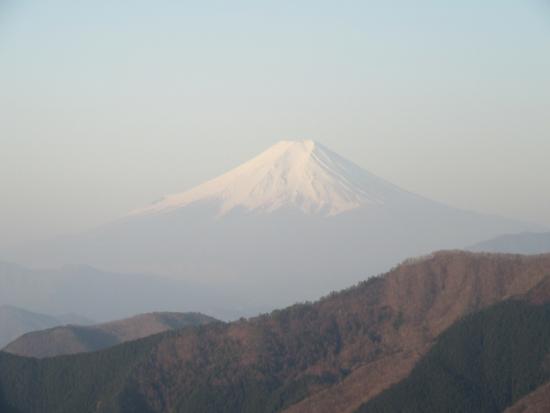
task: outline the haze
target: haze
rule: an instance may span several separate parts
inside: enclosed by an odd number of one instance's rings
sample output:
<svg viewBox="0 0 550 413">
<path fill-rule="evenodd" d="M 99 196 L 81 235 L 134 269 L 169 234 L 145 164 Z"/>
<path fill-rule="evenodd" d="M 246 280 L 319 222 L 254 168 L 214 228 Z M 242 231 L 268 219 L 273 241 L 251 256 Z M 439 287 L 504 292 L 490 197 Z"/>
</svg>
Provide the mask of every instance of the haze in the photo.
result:
<svg viewBox="0 0 550 413">
<path fill-rule="evenodd" d="M 224 172 L 254 156 L 280 139 L 315 139 L 368 170 L 407 189 L 455 206 L 550 225 L 550 115 L 550 8 L 545 1 L 452 1 L 393 2 L 391 6 L 379 1 L 312 2 L 220 2 L 68 1 L 0 1 L 0 246 L 55 236 L 105 223 L 166 194 L 181 191 Z"/>
</svg>

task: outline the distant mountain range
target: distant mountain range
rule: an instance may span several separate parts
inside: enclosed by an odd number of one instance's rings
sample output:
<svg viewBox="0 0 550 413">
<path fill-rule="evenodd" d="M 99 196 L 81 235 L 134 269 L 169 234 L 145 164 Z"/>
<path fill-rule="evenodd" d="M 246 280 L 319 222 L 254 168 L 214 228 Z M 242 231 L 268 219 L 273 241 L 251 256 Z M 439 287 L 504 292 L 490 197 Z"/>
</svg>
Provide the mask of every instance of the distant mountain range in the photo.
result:
<svg viewBox="0 0 550 413">
<path fill-rule="evenodd" d="M 530 256 L 486 254 L 447 251 L 408 261 L 386 274 L 313 303 L 299 304 L 251 319 L 227 323 L 215 323 L 163 333 L 98 352 L 37 360 L 0 352 L 0 409 L 21 413 L 48 412 L 267 412 L 415 412 L 424 411 L 495 412 L 542 396 L 529 393 L 546 383 L 550 377 L 546 368 L 550 345 L 550 254 Z M 422 388 L 422 392 L 410 393 L 413 388 Z"/>
<path fill-rule="evenodd" d="M 8 344 L 2 351 L 23 356 L 40 358 L 95 351 L 110 347 L 124 342 L 138 339 L 170 330 L 191 326 L 201 325 L 217 321 L 213 318 L 199 313 L 151 313 L 139 315 L 126 319 L 88 326 L 68 325 L 50 328 L 25 334 Z"/>
<path fill-rule="evenodd" d="M 497 252 L 506 253 L 531 254 L 535 254 L 550 253 L 550 232 L 538 233 L 524 232 L 526 233 L 510 234 L 501 235 L 492 239 L 475 244 L 468 249 L 475 251 Z"/>
<path fill-rule="evenodd" d="M 57 316 L 53 316 L 29 311 L 9 305 L 0 305 L 0 349 L 13 340 L 27 332 L 44 329 L 67 324 L 91 324 L 92 321 L 83 317 L 69 314 Z"/>
<path fill-rule="evenodd" d="M 281 141 L 258 156 L 221 176 L 189 190 L 167 197 L 156 203 L 136 210 L 119 220 L 82 234 L 34 245 L 25 245 L 2 254 L 9 261 L 45 267 L 86 264 L 119 273 L 160 275 L 187 282 L 192 288 L 198 284 L 222 292 L 229 307 L 240 308 L 241 315 L 252 314 L 254 309 L 281 307 L 303 299 L 313 299 L 387 270 L 407 257 L 428 253 L 437 249 L 460 248 L 500 234 L 540 229 L 539 226 L 453 208 L 406 191 L 376 176 L 314 141 Z M 218 316 L 207 309 L 191 307 Z"/>
<path fill-rule="evenodd" d="M 160 311 L 193 312 L 203 312 L 224 320 L 234 319 L 244 315 L 252 315 L 268 308 L 243 305 L 230 294 L 220 288 L 206 287 L 197 282 L 193 283 L 185 280 L 139 274 L 126 274 L 104 271 L 88 266 L 66 266 L 56 269 L 32 269 L 22 266 L 0 261 L 0 303 L 27 309 L 37 312 L 51 314 L 76 313 L 93 320 L 102 321 L 125 318 L 136 314 Z M 53 323 L 40 328 L 46 328 L 65 323 Z"/>
</svg>

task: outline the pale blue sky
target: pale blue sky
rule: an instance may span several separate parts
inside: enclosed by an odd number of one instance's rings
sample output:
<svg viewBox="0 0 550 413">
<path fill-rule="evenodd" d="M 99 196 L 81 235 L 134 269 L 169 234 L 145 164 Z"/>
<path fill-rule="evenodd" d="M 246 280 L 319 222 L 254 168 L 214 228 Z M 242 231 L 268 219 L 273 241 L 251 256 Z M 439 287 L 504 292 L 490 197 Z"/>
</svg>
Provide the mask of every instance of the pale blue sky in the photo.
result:
<svg viewBox="0 0 550 413">
<path fill-rule="evenodd" d="M 174 191 L 179 191 L 224 172 L 281 139 L 315 139 L 373 172 L 405 188 L 456 206 L 550 224 L 550 2 L 542 0 L 387 1 L 158 1 L 0 0 L 0 245 L 59 234 L 99 224 Z"/>
</svg>

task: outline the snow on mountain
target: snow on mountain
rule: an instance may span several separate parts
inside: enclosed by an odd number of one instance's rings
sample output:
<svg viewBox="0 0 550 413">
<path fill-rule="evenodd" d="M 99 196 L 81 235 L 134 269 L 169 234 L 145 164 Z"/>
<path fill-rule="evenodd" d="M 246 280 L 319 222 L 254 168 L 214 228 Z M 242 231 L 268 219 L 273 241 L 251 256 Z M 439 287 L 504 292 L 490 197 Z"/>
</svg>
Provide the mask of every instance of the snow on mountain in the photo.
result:
<svg viewBox="0 0 550 413">
<path fill-rule="evenodd" d="M 406 258 L 442 249 L 460 248 L 503 233 L 540 230 L 536 226 L 501 218 L 453 208 L 398 188 L 312 141 L 282 141 L 251 160 L 223 175 L 180 194 L 172 195 L 157 203 L 133 212 L 127 217 L 73 237 L 21 248 L 16 251 L 2 254 L 9 260 L 35 266 L 61 266 L 65 264 L 88 264 L 104 270 L 135 274 L 143 273 L 163 275 L 193 286 L 181 294 L 181 304 L 196 302 L 197 286 L 208 293 L 200 296 L 201 308 L 194 305 L 188 309 L 209 312 L 208 307 L 227 308 L 234 314 L 250 314 L 253 309 L 267 309 L 287 305 L 297 300 L 312 299 L 384 271 Z M 161 308 L 176 288 L 158 284 L 160 288 L 146 290 L 147 300 L 157 302 Z"/>
<path fill-rule="evenodd" d="M 303 141 L 281 141 L 251 160 L 223 175 L 185 192 L 169 196 L 154 205 L 131 212 L 133 216 L 145 214 L 167 212 L 184 207 L 194 202 L 205 200 L 215 200 L 219 202 L 219 216 L 223 216 L 236 207 L 242 207 L 251 211 L 272 212 L 282 208 L 296 207 L 304 213 L 332 216 L 369 204 L 383 204 L 394 199 L 403 191 L 364 170 L 321 145 L 311 140 Z"/>
</svg>

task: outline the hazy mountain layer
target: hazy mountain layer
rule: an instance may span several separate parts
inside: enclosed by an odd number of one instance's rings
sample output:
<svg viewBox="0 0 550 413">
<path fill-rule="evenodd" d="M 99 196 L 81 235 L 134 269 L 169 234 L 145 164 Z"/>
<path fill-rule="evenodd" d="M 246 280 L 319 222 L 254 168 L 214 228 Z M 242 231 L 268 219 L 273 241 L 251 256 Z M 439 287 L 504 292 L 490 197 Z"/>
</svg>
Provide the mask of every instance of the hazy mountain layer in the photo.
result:
<svg viewBox="0 0 550 413">
<path fill-rule="evenodd" d="M 283 410 L 301 412 L 350 412 L 391 385 L 405 379 L 419 358 L 429 350 L 435 338 L 462 317 L 510 297 L 524 295 L 550 277 L 550 255 L 532 256 L 472 254 L 460 252 L 442 252 L 400 266 L 386 275 L 333 295 L 313 304 L 297 305 L 249 320 L 226 324 L 218 323 L 171 332 L 120 345 L 104 351 L 40 360 L 29 359 L 0 353 L 0 403 L 16 408 L 22 413 L 43 411 L 54 412 L 90 411 L 105 412 L 154 412 L 177 411 L 228 412 L 271 412 Z M 547 291 L 543 288 L 528 299 L 537 304 Z"/>
<path fill-rule="evenodd" d="M 58 269 L 36 270 L 13 264 L 0 262 L 0 303 L 30 309 L 37 312 L 52 314 L 77 313 L 94 320 L 105 321 L 129 317 L 141 313 L 164 311 L 188 312 L 195 311 L 211 314 L 223 320 L 233 319 L 243 315 L 256 314 L 261 308 L 249 306 L 245 309 L 230 293 L 214 287 L 207 288 L 197 283 L 138 274 L 124 274 L 105 271 L 85 266 L 68 266 Z M 70 320 L 62 323 L 44 325 L 41 329 L 74 321 Z"/>
<path fill-rule="evenodd" d="M 470 250 L 475 251 L 497 252 L 506 253 L 535 254 L 550 253 L 550 232 L 545 233 L 530 233 L 508 234 L 502 235 L 492 239 L 478 243 L 469 248 Z"/>
<path fill-rule="evenodd" d="M 275 308 L 305 299 L 313 299 L 387 270 L 407 257 L 427 253 L 437 249 L 460 248 L 503 233 L 529 230 L 533 226 L 504 219 L 455 209 L 403 190 L 363 169 L 313 141 L 293 142 L 286 141 L 275 145 L 254 159 L 213 180 L 134 212 L 118 221 L 76 236 L 33 246 L 26 246 L 5 255 L 16 262 L 44 265 L 86 264 L 123 273 L 145 273 L 163 275 L 220 290 L 231 297 L 233 307 L 241 306 L 249 314 L 258 307 Z"/>
<path fill-rule="evenodd" d="M 13 340 L 22 335 L 29 332 L 71 323 L 91 324 L 91 321 L 82 317 L 70 315 L 55 316 L 47 315 L 29 311 L 9 305 L 0 305 L 0 349 Z"/>
<path fill-rule="evenodd" d="M 199 313 L 151 313 L 138 315 L 127 319 L 89 326 L 67 325 L 29 333 L 20 337 L 6 346 L 2 351 L 23 356 L 40 358 L 95 351 L 113 346 L 124 342 L 138 339 L 166 331 L 185 327 L 205 324 L 216 321 L 215 319 Z"/>
</svg>

